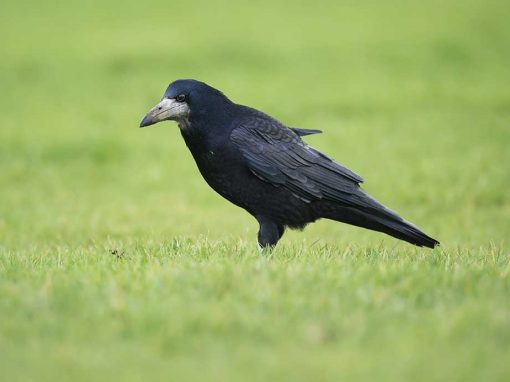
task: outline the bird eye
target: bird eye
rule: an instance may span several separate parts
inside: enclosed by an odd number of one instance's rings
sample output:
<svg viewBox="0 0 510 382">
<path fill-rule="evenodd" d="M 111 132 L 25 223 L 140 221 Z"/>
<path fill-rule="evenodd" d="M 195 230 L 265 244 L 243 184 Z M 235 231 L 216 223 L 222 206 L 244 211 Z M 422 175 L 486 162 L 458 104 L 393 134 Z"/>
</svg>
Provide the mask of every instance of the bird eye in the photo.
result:
<svg viewBox="0 0 510 382">
<path fill-rule="evenodd" d="M 176 101 L 181 102 L 185 101 L 186 97 L 184 94 L 180 94 L 176 96 L 175 99 Z"/>
</svg>

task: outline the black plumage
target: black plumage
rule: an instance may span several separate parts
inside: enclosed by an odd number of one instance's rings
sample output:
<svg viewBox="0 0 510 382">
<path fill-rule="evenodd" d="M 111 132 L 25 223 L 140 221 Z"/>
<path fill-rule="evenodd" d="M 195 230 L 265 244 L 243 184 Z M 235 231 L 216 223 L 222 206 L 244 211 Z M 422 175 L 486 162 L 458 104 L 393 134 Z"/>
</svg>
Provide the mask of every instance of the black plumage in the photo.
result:
<svg viewBox="0 0 510 382">
<path fill-rule="evenodd" d="M 360 187 L 361 177 L 303 142 L 301 136 L 319 133 L 322 131 L 287 127 L 271 117 L 255 109 L 233 103 L 224 94 L 202 82 L 191 80 L 178 80 L 169 85 L 160 104 L 153 108 L 141 122 L 140 128 L 164 120 L 174 120 L 178 122 L 182 135 L 196 162 L 199 170 L 208 184 L 221 195 L 236 205 L 243 208 L 256 218 L 260 226 L 258 241 L 261 247 L 276 245 L 287 227 L 301 229 L 320 218 L 326 218 L 385 233 L 418 246 L 433 248 L 439 243 L 365 193 Z"/>
</svg>

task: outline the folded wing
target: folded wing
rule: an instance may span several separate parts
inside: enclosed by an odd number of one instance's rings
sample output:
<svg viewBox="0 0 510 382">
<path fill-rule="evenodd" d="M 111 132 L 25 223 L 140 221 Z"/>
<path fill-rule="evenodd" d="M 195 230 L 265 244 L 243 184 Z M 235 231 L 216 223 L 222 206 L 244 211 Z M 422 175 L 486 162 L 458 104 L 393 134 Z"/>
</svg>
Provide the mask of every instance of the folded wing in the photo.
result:
<svg viewBox="0 0 510 382">
<path fill-rule="evenodd" d="M 307 202 L 323 199 L 335 201 L 354 206 L 364 205 L 366 202 L 359 192 L 359 184 L 364 181 L 361 177 L 303 142 L 297 133 L 274 120 L 262 118 L 252 118 L 243 122 L 233 130 L 230 137 L 245 159 L 248 167 L 257 177 L 278 187 L 286 187 L 297 197 Z"/>
</svg>

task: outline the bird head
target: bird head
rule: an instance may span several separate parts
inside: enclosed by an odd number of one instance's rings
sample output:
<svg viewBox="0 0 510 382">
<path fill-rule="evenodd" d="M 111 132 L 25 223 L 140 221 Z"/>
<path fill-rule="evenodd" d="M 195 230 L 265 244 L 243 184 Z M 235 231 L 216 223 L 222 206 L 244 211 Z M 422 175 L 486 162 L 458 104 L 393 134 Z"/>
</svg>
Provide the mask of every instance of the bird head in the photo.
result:
<svg viewBox="0 0 510 382">
<path fill-rule="evenodd" d="M 181 127 L 183 122 L 188 120 L 192 115 L 201 114 L 206 114 L 219 107 L 219 103 L 230 103 L 227 97 L 218 90 L 202 82 L 194 80 L 176 80 L 169 85 L 164 94 L 160 102 L 149 111 L 142 120 L 140 124 L 141 128 L 147 126 L 163 121 L 168 120 L 177 121 Z"/>
</svg>

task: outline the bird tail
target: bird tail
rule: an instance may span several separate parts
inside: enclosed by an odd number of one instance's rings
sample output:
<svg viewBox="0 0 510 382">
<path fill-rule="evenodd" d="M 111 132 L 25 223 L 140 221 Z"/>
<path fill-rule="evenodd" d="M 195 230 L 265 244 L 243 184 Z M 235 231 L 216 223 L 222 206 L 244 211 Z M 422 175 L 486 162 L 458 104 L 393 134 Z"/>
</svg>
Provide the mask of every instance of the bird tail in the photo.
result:
<svg viewBox="0 0 510 382">
<path fill-rule="evenodd" d="M 426 234 L 413 224 L 405 220 L 393 211 L 385 207 L 367 194 L 360 190 L 358 201 L 363 202 L 349 205 L 343 205 L 336 203 L 328 203 L 322 208 L 322 217 L 342 222 L 364 228 L 385 233 L 396 238 L 410 243 L 420 247 L 434 248 L 439 242 Z"/>
</svg>

